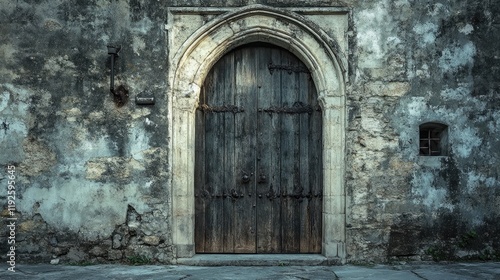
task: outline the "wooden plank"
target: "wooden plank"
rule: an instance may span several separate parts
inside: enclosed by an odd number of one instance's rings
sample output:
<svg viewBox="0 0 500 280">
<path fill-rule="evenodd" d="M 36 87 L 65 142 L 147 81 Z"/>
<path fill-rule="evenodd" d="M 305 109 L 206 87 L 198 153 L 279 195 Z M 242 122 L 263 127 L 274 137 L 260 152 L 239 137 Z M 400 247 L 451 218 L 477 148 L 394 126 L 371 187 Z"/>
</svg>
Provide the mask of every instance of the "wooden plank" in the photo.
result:
<svg viewBox="0 0 500 280">
<path fill-rule="evenodd" d="M 276 115 L 264 112 L 260 109 L 257 113 L 257 184 L 256 188 L 257 194 L 257 201 L 256 214 L 258 218 L 256 221 L 257 235 L 257 253 L 277 253 L 281 252 L 281 241 L 280 218 L 281 214 L 280 199 L 277 195 L 279 192 L 280 139 L 279 134 L 279 119 Z M 258 63 L 257 70 L 258 92 L 258 109 L 268 108 L 275 106 L 280 106 L 280 74 L 271 75 L 267 65 L 272 61 L 280 58 L 280 50 L 267 46 L 258 48 Z"/>
<path fill-rule="evenodd" d="M 311 194 L 310 173 L 316 172 L 310 166 L 309 154 L 310 142 L 312 136 L 309 128 L 311 115 L 307 113 L 299 114 L 299 157 L 297 160 L 299 161 L 300 179 L 300 187 L 303 195 Z M 312 251 L 311 244 L 312 230 L 310 215 L 311 214 L 310 201 L 307 197 L 299 199 L 300 231 L 300 253 L 308 253 Z M 298 86 L 299 92 L 297 101 L 298 101 L 304 104 L 310 104 L 311 100 L 310 95 L 315 93 L 309 93 L 309 74 L 301 72 L 302 73 L 298 73 Z M 299 60 L 296 64 L 304 68 L 305 66 Z"/>
<path fill-rule="evenodd" d="M 224 145 L 224 165 L 225 167 L 223 171 L 224 181 L 224 193 L 227 195 L 231 193 L 231 190 L 235 188 L 235 183 L 234 178 L 236 177 L 235 170 L 235 124 L 235 114 L 230 112 L 224 114 L 224 132 L 225 136 Z M 235 201 L 230 197 L 225 197 L 223 200 L 223 224 L 221 225 L 223 228 L 223 252 L 228 253 L 234 252 L 235 240 L 235 229 L 233 219 L 234 213 Z M 234 96 L 235 81 L 234 62 L 234 53 L 230 53 L 221 59 L 221 65 L 224 78 L 224 84 L 223 88 L 224 98 L 224 105 L 235 105 Z"/>
<path fill-rule="evenodd" d="M 222 200 L 219 196 L 223 191 L 223 187 L 224 183 L 223 179 L 224 161 L 224 128 L 222 124 L 224 120 L 224 114 L 206 112 L 205 135 L 205 140 L 206 144 L 205 155 L 205 166 L 206 188 L 210 196 L 205 199 L 206 207 L 205 228 L 205 252 L 216 253 L 223 252 L 223 231 L 223 209 Z M 219 65 L 216 65 L 212 70 L 209 79 L 206 80 L 205 87 L 205 97 L 208 106 L 222 106 L 224 102 L 224 95 L 222 92 L 222 86 L 224 77 Z"/>
<path fill-rule="evenodd" d="M 281 187 L 281 136 L 280 117 L 271 115 L 272 121 L 271 123 L 272 129 L 271 133 L 274 137 L 270 139 L 271 141 L 272 149 L 275 156 L 271 162 L 273 166 L 274 175 L 272 176 L 271 181 L 272 185 L 277 197 L 273 201 L 273 209 L 274 219 L 272 228 L 275 238 L 273 242 L 278 252 L 283 252 L 283 246 L 282 223 L 281 225 L 282 217 L 282 198 L 280 194 L 282 190 Z M 282 104 L 281 95 L 281 88 L 277 88 L 273 85 L 281 85 L 281 75 L 272 75 L 272 87 L 274 88 L 274 93 L 271 102 L 271 106 L 278 106 Z M 282 49 L 276 48 L 271 51 L 272 57 L 280 60 Z"/>
<path fill-rule="evenodd" d="M 235 178 L 236 191 L 241 196 L 236 201 L 234 216 L 235 233 L 234 236 L 236 241 L 234 253 L 256 253 L 256 245 L 255 212 L 254 207 L 255 203 L 255 150 L 256 146 L 255 139 L 255 131 L 256 127 L 255 118 L 256 101 L 255 52 L 253 48 L 235 50 L 235 71 L 236 75 L 235 84 L 235 105 L 239 107 L 243 107 L 245 111 L 236 115 L 235 118 L 236 127 L 235 132 L 235 165 L 236 169 Z M 249 180 L 247 183 L 242 180 L 243 176 L 248 176 Z"/>
<path fill-rule="evenodd" d="M 287 195 L 282 200 L 282 233 L 283 243 L 282 251 L 285 253 L 297 253 L 300 249 L 300 224 L 298 204 L 298 200 L 293 196 L 298 190 L 299 179 L 300 173 L 298 161 L 299 151 L 298 147 L 299 143 L 298 134 L 298 116 L 293 114 L 280 114 L 281 122 L 281 185 L 282 195 Z M 289 73 L 284 71 L 280 71 L 281 79 L 281 91 L 282 107 L 292 107 L 296 100 L 297 96 L 297 78 L 294 72 Z M 281 55 L 281 64 L 288 65 L 294 61 L 294 57 L 290 53 L 283 51 Z"/>
</svg>

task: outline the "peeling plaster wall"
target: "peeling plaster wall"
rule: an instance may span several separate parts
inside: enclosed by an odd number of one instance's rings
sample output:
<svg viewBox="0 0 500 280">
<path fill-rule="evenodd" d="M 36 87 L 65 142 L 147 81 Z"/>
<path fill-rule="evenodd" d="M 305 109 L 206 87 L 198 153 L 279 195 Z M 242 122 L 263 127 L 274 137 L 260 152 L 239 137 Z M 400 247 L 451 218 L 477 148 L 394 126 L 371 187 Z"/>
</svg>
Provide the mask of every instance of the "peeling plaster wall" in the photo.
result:
<svg viewBox="0 0 500 280">
<path fill-rule="evenodd" d="M 367 256 L 376 261 L 403 259 L 413 260 L 473 258 L 498 259 L 500 255 L 499 227 L 494 221 L 499 219 L 500 188 L 498 163 L 500 150 L 497 125 L 499 81 L 494 79 L 499 75 L 498 3 L 490 1 L 437 1 L 426 3 L 415 1 L 371 1 L 354 7 L 352 51 L 353 77 L 348 95 L 350 102 L 349 138 L 346 182 L 350 198 L 347 203 L 349 252 L 352 262 L 365 262 Z M 419 157 L 419 124 L 436 121 L 448 125 L 448 156 L 436 157 Z"/>
<path fill-rule="evenodd" d="M 63 261 L 74 262 L 86 260 L 127 260 L 129 256 L 143 255 L 151 259 L 166 262 L 172 258 L 169 230 L 168 152 L 166 98 L 162 93 L 166 91 L 166 43 L 163 25 L 166 15 L 164 6 L 149 6 L 140 1 L 0 1 L 1 28 L 0 59 L 0 123 L 5 124 L 0 132 L 0 162 L 3 171 L 10 164 L 16 165 L 17 175 L 16 201 L 20 224 L 16 242 L 19 259 L 50 260 L 54 254 Z M 116 105 L 109 90 L 110 59 L 106 49 L 107 44 L 121 44 L 123 48 L 116 62 L 115 87 L 122 85 L 130 92 L 130 99 L 122 108 Z M 132 98 L 143 92 L 154 94 L 157 101 L 154 107 L 136 106 Z M 133 228 L 128 218 L 131 213 L 136 213 L 141 222 Z M 1 231 L 2 251 L 7 250 L 6 231 Z M 0 181 L 6 187 L 6 172 L 1 172 Z M 2 192 L 2 205 L 8 201 Z M 154 246 L 149 244 L 151 239 L 158 240 Z"/>
<path fill-rule="evenodd" d="M 96 0 L 92 1 L 0 1 L 0 166 L 0 184 L 6 186 L 7 165 L 17 166 L 16 198 L 19 222 L 16 242 L 20 259 L 48 262 L 54 255 L 66 262 L 94 261 L 125 261 L 132 256 L 145 256 L 154 261 L 171 262 L 174 254 L 171 249 L 169 136 L 167 84 L 168 52 L 165 27 L 168 7 L 183 6 L 217 7 L 262 4 L 278 7 L 346 7 L 350 9 L 348 33 L 343 34 L 349 45 L 346 92 L 348 120 L 347 124 L 346 171 L 347 252 L 349 262 L 472 258 L 495 259 L 500 258 L 500 210 L 499 155 L 500 115 L 499 110 L 500 4 L 495 1 L 438 1 L 426 2 L 406 0 L 338 1 L 237 0 L 195 1 Z M 448 125 L 448 157 L 418 157 L 419 124 L 437 121 Z M 115 86 L 122 85 L 129 91 L 129 101 L 119 108 L 109 92 L 110 60 L 106 50 L 107 44 L 119 44 L 123 47 L 116 64 Z M 155 94 L 155 106 L 139 106 L 132 101 L 140 93 Z M 0 231 L 0 251 L 7 251 L 7 231 Z M 7 203 L 5 192 L 0 192 L 1 206 Z M 185 37 L 194 32 L 187 25 Z"/>
</svg>

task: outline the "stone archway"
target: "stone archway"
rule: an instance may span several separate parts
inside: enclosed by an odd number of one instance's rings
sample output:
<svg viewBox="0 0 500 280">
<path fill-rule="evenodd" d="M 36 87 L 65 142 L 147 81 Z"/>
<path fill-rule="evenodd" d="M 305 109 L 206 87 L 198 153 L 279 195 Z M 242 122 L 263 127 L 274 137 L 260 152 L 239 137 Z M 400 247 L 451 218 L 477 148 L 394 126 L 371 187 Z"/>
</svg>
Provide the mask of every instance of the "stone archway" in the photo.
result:
<svg viewBox="0 0 500 280">
<path fill-rule="evenodd" d="M 176 258 L 194 256 L 194 174 L 195 112 L 202 83 L 213 65 L 228 51 L 240 45 L 258 41 L 274 44 L 284 48 L 295 54 L 309 68 L 318 93 L 318 99 L 323 111 L 323 215 L 322 254 L 328 258 L 337 258 L 344 262 L 346 257 L 345 238 L 345 166 L 344 162 L 345 146 L 345 68 L 339 48 L 335 41 L 313 23 L 302 16 L 295 13 L 259 5 L 253 5 L 217 16 L 194 32 L 170 58 L 169 82 L 170 112 L 171 161 L 172 189 L 172 220 L 173 242 Z M 169 35 L 170 42 L 174 39 Z"/>
</svg>

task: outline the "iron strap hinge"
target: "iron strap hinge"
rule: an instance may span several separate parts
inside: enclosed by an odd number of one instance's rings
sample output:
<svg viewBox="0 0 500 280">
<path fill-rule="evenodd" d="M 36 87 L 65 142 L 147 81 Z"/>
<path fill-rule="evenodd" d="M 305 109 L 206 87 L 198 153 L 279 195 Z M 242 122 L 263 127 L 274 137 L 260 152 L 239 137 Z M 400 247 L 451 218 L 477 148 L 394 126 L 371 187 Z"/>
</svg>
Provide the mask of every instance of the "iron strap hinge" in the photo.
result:
<svg viewBox="0 0 500 280">
<path fill-rule="evenodd" d="M 307 105 L 301 102 L 295 102 L 292 107 L 288 106 L 280 107 L 273 106 L 269 108 L 263 109 L 259 108 L 258 111 L 261 112 L 269 113 L 286 114 L 301 114 L 305 113 L 309 114 L 313 113 L 314 109 L 311 105 Z M 316 108 L 317 111 L 319 111 L 319 108 Z"/>
<path fill-rule="evenodd" d="M 232 105 L 214 106 L 213 107 L 206 104 L 202 104 L 196 109 L 204 112 L 221 113 L 226 112 L 239 113 L 244 112 L 244 109 L 240 107 Z"/>
<path fill-rule="evenodd" d="M 273 74 L 274 70 L 279 70 L 286 71 L 289 73 L 287 74 L 292 74 L 292 72 L 301 73 L 305 73 L 310 74 L 310 71 L 306 67 L 298 65 L 279 65 L 273 64 L 272 62 L 268 64 L 268 68 L 270 72 L 270 74 Z"/>
</svg>

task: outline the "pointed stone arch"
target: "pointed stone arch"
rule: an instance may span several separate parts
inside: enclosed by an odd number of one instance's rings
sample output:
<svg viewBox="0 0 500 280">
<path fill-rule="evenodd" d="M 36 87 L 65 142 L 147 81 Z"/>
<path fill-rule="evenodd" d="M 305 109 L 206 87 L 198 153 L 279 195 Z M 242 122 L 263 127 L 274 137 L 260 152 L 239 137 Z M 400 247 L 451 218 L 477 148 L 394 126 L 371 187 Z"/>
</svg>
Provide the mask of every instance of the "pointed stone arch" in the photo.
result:
<svg viewBox="0 0 500 280">
<path fill-rule="evenodd" d="M 274 44 L 284 48 L 295 54 L 309 69 L 316 86 L 323 113 L 323 184 L 324 188 L 323 213 L 322 254 L 329 258 L 338 258 L 344 262 L 346 257 L 345 238 L 345 166 L 344 162 L 345 138 L 345 78 L 346 60 L 337 43 L 316 25 L 302 16 L 293 12 L 260 5 L 252 5 L 221 14 L 195 31 L 170 57 L 169 79 L 171 156 L 172 211 L 173 241 L 176 257 L 190 257 L 194 255 L 194 176 L 195 114 L 201 86 L 206 76 L 214 64 L 226 53 L 236 47 L 250 42 L 264 42 Z M 173 34 L 169 34 L 170 44 L 174 39 Z"/>
</svg>

